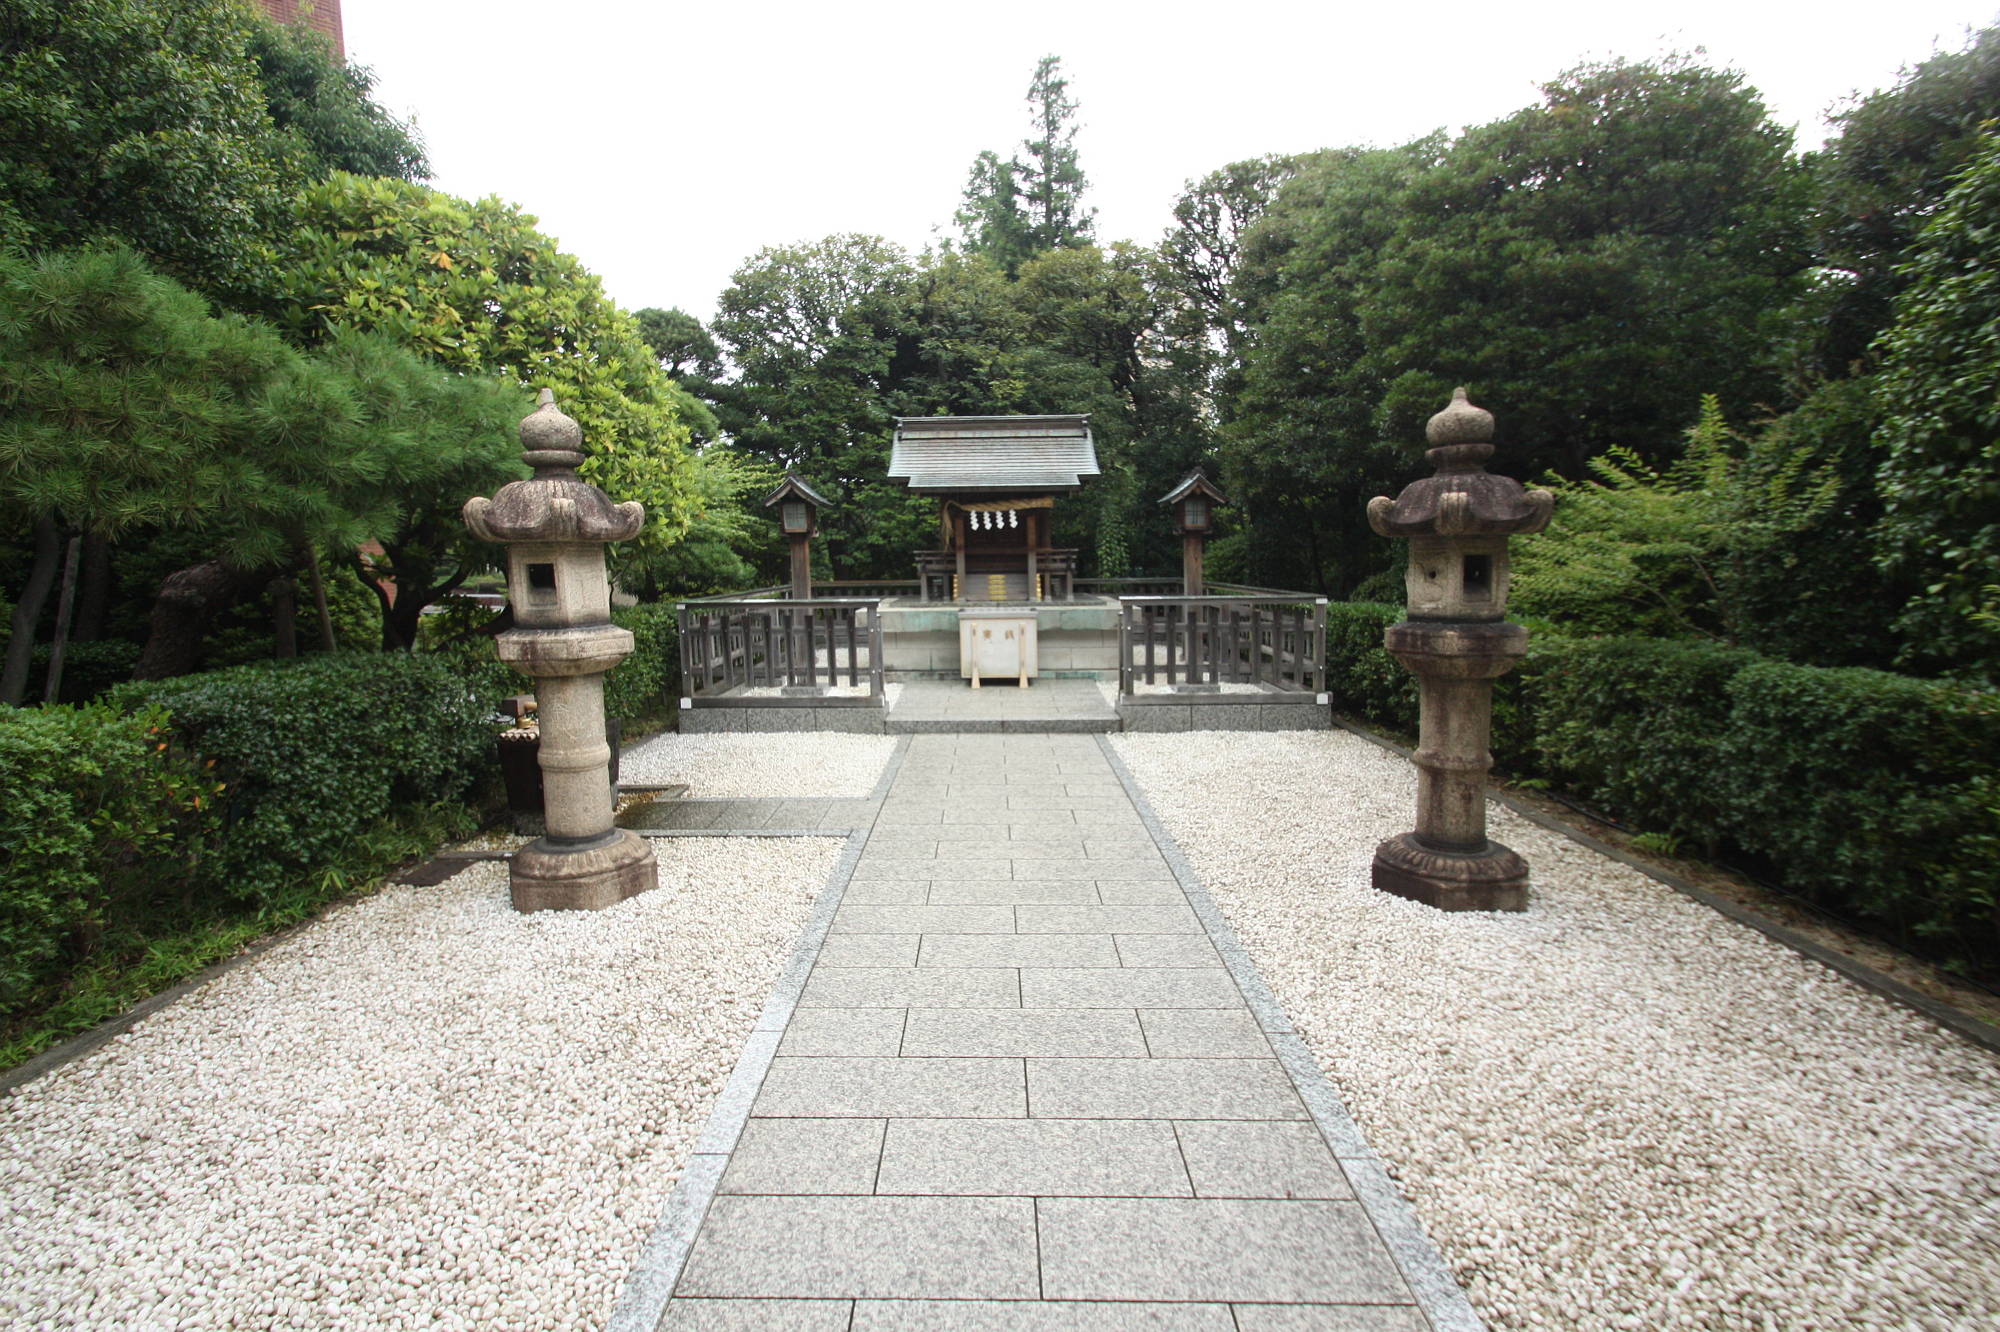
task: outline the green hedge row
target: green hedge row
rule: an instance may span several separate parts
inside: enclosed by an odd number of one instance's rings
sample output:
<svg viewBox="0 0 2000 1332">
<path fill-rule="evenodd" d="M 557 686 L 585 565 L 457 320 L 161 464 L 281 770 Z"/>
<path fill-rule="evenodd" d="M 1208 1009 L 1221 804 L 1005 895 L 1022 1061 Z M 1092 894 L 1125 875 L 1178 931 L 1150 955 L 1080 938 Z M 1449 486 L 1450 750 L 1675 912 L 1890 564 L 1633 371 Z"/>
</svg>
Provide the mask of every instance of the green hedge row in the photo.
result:
<svg viewBox="0 0 2000 1332">
<path fill-rule="evenodd" d="M 606 715 L 630 726 L 675 706 L 679 695 L 680 665 L 677 616 L 672 601 L 615 610 L 612 622 L 631 631 L 636 641 L 633 653 L 607 674 L 605 689 Z"/>
<path fill-rule="evenodd" d="M 1753 856 L 1791 891 L 1936 953 L 1990 972 L 2000 944 L 2000 694 L 1861 668 L 1821 668 L 1768 659 L 1751 651 L 1702 642 L 1625 639 L 1565 639 L 1538 632 L 1522 665 L 1496 686 L 1493 749 L 1498 762 L 1517 773 L 1541 777 L 1640 828 L 1671 834 L 1708 852 Z M 1338 708 L 1408 733 L 1416 730 L 1416 696 L 1407 674 L 1381 646 L 1381 631 L 1401 618 L 1399 607 L 1346 603 L 1329 607 L 1329 689 Z"/>
<path fill-rule="evenodd" d="M 0 710 L 0 820 L 4 820 L 8 854 L 0 859 L 0 1014 L 11 1013 L 92 950 L 98 940 L 164 884 L 182 884 L 197 876 L 219 825 L 216 780 L 200 761 L 175 744 L 165 711 L 147 707 L 126 715 L 103 705 Z"/>
<path fill-rule="evenodd" d="M 0 710 L 0 800 L 11 854 L 0 859 L 0 1018 L 48 1003 L 67 977 L 106 947 L 134 947 L 201 923 L 251 915 L 275 921 L 295 918 L 336 890 L 343 874 L 372 872 L 406 848 L 396 820 L 462 798 L 476 777 L 493 766 L 491 720 L 503 672 L 466 671 L 447 656 L 395 653 L 312 657 L 116 687 L 96 704 Z"/>
<path fill-rule="evenodd" d="M 231 896 L 253 900 L 269 897 L 320 867 L 340 864 L 358 835 L 400 807 L 457 799 L 492 757 L 492 717 L 498 699 L 487 676 L 468 678 L 448 660 L 422 653 L 317 656 L 121 686 L 107 694 L 105 701 L 128 710 L 153 706 L 167 710 L 180 743 L 216 763 L 217 776 L 227 784 L 222 842 L 208 864 L 209 882 Z"/>
</svg>

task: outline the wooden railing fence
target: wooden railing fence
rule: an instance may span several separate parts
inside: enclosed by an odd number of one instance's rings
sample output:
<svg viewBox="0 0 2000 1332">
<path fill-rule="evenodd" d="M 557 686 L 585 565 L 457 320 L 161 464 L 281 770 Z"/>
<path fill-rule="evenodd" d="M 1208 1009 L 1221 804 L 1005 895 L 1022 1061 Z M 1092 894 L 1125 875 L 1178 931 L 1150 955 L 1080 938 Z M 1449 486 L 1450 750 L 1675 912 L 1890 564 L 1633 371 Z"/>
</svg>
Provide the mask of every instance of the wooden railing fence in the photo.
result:
<svg viewBox="0 0 2000 1332">
<path fill-rule="evenodd" d="M 879 705 L 883 692 L 883 648 L 879 598 L 815 598 L 810 600 L 709 598 L 678 604 L 684 695 L 698 705 L 739 689 L 868 685 L 867 695 L 813 697 L 813 706 Z"/>
<path fill-rule="evenodd" d="M 1281 692 L 1317 694 L 1325 689 L 1326 599 L 1290 597 L 1216 596 L 1193 597 L 1129 596 L 1120 597 L 1119 644 L 1120 693 L 1130 696 L 1136 684 L 1198 684 L 1257 683 Z"/>
</svg>

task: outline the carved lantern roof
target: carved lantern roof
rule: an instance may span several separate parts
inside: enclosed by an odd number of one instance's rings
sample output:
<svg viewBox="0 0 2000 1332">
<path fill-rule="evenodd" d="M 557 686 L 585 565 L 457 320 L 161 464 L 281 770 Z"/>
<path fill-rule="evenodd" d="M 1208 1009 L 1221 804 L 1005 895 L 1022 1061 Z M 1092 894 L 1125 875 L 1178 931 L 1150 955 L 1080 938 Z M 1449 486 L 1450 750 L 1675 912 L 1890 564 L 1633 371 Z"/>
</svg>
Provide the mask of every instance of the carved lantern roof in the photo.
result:
<svg viewBox="0 0 2000 1332">
<path fill-rule="evenodd" d="M 531 478 L 508 483 L 490 500 L 479 496 L 467 501 L 461 515 L 474 535 L 489 542 L 612 542 L 630 539 L 644 526 L 644 507 L 636 502 L 614 503 L 601 489 L 577 477 L 576 470 L 585 459 L 580 425 L 556 407 L 552 390 L 542 389 L 537 409 L 522 421 L 518 432 L 523 447 L 522 460 L 535 470 Z"/>
<path fill-rule="evenodd" d="M 800 499 L 822 510 L 834 507 L 831 501 L 820 494 L 794 472 L 787 470 L 783 480 L 763 501 L 763 507 L 770 507 L 787 498 Z"/>
<path fill-rule="evenodd" d="M 1372 530 L 1384 537 L 1501 535 L 1538 532 L 1548 524 L 1554 497 L 1545 490 L 1527 491 L 1514 479 L 1486 472 L 1484 463 L 1493 455 L 1494 416 L 1469 402 L 1462 386 L 1454 391 L 1452 403 L 1429 420 L 1425 433 L 1431 446 L 1426 453 L 1436 472 L 1411 483 L 1393 500 L 1378 495 L 1366 508 Z"/>
<path fill-rule="evenodd" d="M 1158 502 L 1163 505 L 1171 505 L 1195 493 L 1205 494 L 1216 505 L 1229 505 L 1229 498 L 1206 476 L 1205 469 L 1198 467 L 1186 474 L 1178 485 Z"/>
</svg>

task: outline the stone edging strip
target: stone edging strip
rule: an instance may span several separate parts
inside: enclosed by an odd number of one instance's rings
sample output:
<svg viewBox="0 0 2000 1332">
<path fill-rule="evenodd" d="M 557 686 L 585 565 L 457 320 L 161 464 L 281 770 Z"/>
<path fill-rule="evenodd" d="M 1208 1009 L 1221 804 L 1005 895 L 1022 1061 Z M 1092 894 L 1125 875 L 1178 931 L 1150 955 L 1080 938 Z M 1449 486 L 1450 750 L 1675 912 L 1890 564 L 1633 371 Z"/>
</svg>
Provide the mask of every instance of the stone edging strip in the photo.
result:
<svg viewBox="0 0 2000 1332">
<path fill-rule="evenodd" d="M 1718 912 L 1823 965 L 1877 995 L 1905 1007 L 1994 1053 L 2000 1053 L 2000 1028 L 1919 991 L 1796 930 L 1645 861 L 1489 785 L 1487 796 L 1528 820 L 1637 871 L 1687 897 Z M 1412 751 L 1336 716 L 1335 726 L 1407 759 Z"/>
<path fill-rule="evenodd" d="M 872 822 L 847 833 L 847 846 L 834 866 L 808 920 L 666 1204 L 660 1220 L 649 1235 L 628 1276 L 606 1326 L 606 1332 L 655 1332 L 673 1289 L 811 971 L 872 830 Z M 894 783 L 910 743 L 907 736 L 899 738 L 870 799 L 879 803 Z M 755 830 L 744 835 L 837 837 L 833 830 Z M 650 835 L 716 836 L 716 830 L 660 830 Z"/>
<path fill-rule="evenodd" d="M 1369 1147 L 1339 1096 L 1303 1042 L 1207 890 L 1145 798 L 1135 779 L 1105 735 L 1099 737 L 1099 746 L 1216 947 L 1245 1000 L 1354 1189 L 1357 1198 L 1390 1253 L 1423 1314 L 1435 1332 L 1483 1332 L 1485 1326 L 1375 1152 Z"/>
</svg>

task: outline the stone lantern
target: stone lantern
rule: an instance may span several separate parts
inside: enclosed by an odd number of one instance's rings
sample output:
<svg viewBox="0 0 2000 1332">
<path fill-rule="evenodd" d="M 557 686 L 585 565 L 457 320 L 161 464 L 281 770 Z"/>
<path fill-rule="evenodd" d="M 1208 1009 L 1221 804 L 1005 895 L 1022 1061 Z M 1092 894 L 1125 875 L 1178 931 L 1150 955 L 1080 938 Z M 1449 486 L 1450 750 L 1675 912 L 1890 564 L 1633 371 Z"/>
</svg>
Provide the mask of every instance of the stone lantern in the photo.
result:
<svg viewBox="0 0 2000 1332">
<path fill-rule="evenodd" d="M 1493 415 L 1469 403 L 1460 387 L 1448 407 L 1429 420 L 1426 432 L 1434 475 L 1413 482 L 1395 499 L 1373 498 L 1366 510 L 1375 533 L 1412 542 L 1406 579 L 1407 619 L 1385 631 L 1385 645 L 1420 681 L 1419 789 L 1416 828 L 1379 845 L 1371 874 L 1376 888 L 1447 910 L 1524 910 L 1529 867 L 1519 855 L 1487 838 L 1484 784 L 1490 766 L 1491 682 L 1511 669 L 1525 652 L 1529 631 L 1504 619 L 1509 580 L 1508 536 L 1541 531 L 1549 522 L 1554 496 L 1484 470 L 1492 453 Z"/>
<path fill-rule="evenodd" d="M 463 509 L 464 521 L 475 537 L 507 546 L 509 595 L 515 626 L 497 637 L 498 658 L 533 678 L 540 719 L 539 763 L 544 785 L 545 835 L 514 853 L 510 869 L 512 903 L 520 911 L 606 908 L 656 885 L 655 855 L 643 839 L 613 826 L 615 797 L 610 781 L 603 697 L 604 674 L 634 649 L 633 634 L 610 623 L 610 590 L 602 547 L 637 535 L 645 519 L 639 503 L 614 504 L 604 492 L 575 475 L 585 456 L 579 424 L 558 410 L 551 391 L 543 389 L 538 408 L 520 423 L 523 458 L 535 475 L 502 487 L 492 499 L 472 498 Z"/>
<path fill-rule="evenodd" d="M 790 470 L 786 472 L 783 482 L 764 500 L 764 508 L 778 506 L 778 515 L 790 549 L 791 597 L 795 600 L 809 600 L 813 597 L 809 546 L 811 538 L 817 533 L 817 521 L 820 510 L 832 507 L 829 502 Z"/>
<path fill-rule="evenodd" d="M 1204 469 L 1196 468 L 1185 476 L 1178 486 L 1159 502 L 1172 507 L 1176 530 L 1183 538 L 1184 596 L 1203 596 L 1205 543 L 1214 525 L 1214 509 L 1229 504 L 1228 498 L 1207 478 Z"/>
</svg>

